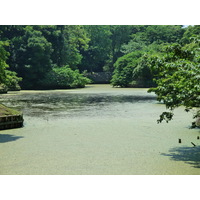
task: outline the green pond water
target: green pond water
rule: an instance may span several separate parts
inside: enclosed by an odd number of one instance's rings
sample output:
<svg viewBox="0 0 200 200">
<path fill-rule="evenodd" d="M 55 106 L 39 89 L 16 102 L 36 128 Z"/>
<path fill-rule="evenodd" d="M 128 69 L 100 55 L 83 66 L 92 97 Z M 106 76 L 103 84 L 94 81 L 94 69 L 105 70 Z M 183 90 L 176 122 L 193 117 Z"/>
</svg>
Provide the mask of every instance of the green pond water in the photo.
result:
<svg viewBox="0 0 200 200">
<path fill-rule="evenodd" d="M 64 175 L 97 174 L 134 175 L 138 174 L 142 175 L 171 174 L 200 174 L 200 140 L 197 140 L 197 136 L 200 135 L 199 129 L 188 129 L 192 121 L 192 113 L 186 113 L 183 108 L 176 109 L 174 120 L 169 123 L 157 124 L 157 120 L 161 112 L 165 110 L 165 106 L 157 102 L 154 94 L 147 93 L 147 89 L 117 88 L 113 88 L 109 85 L 89 85 L 85 88 L 70 90 L 32 91 L 9 92 L 8 94 L 0 95 L 0 102 L 9 107 L 17 109 L 24 113 L 24 127 L 19 129 L 13 129 L 0 131 L 0 174 L 9 174 L 13 175 L 18 174 L 59 174 Z M 178 143 L 179 137 L 183 143 Z M 191 143 L 191 142 L 196 143 L 196 148 Z"/>
</svg>

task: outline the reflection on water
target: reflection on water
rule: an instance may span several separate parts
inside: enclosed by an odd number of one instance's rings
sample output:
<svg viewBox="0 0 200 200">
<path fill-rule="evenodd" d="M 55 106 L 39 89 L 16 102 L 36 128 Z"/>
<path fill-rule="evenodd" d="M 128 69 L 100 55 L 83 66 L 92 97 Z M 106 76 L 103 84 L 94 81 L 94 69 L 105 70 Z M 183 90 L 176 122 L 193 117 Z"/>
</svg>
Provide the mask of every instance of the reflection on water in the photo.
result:
<svg viewBox="0 0 200 200">
<path fill-rule="evenodd" d="M 42 117 L 46 115 L 60 118 L 64 116 L 66 117 L 68 116 L 72 117 L 77 116 L 87 116 L 91 117 L 98 116 L 107 116 L 113 115 L 113 117 L 117 116 L 120 113 L 116 112 L 125 104 L 132 104 L 134 110 L 134 104 L 147 103 L 151 103 L 155 101 L 155 96 L 146 93 L 144 94 L 123 94 L 117 94 L 117 95 L 101 93 L 95 94 L 82 93 L 78 93 L 56 92 L 48 91 L 44 93 L 23 93 L 19 95 L 5 95 L 0 101 L 2 103 L 9 107 L 18 109 L 22 111 L 24 115 Z M 126 116 L 128 114 L 126 111 Z"/>
</svg>

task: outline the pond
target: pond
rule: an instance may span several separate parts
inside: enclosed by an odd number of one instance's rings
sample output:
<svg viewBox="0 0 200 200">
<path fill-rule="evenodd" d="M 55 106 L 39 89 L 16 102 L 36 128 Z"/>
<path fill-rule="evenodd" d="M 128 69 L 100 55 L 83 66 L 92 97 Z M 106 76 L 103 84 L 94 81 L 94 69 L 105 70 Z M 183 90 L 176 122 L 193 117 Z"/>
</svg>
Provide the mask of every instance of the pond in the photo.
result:
<svg viewBox="0 0 200 200">
<path fill-rule="evenodd" d="M 157 120 L 161 112 L 165 110 L 165 106 L 157 102 L 155 94 L 147 93 L 147 89 L 127 88 L 113 88 L 109 85 L 89 85 L 85 88 L 68 90 L 27 91 L 11 92 L 0 96 L 0 102 L 9 107 L 17 109 L 23 112 L 24 116 L 24 128 L 5 130 L 0 132 L 0 174 L 78 174 L 143 174 L 200 174 L 200 153 L 198 152 L 200 141 L 196 139 L 199 134 L 199 130 L 195 129 L 189 129 L 192 119 L 192 114 L 184 112 L 183 107 L 176 110 L 174 120 L 169 123 L 157 124 Z M 182 143 L 177 143 L 181 137 Z M 196 143 L 196 148 L 191 143 L 191 142 Z"/>
</svg>

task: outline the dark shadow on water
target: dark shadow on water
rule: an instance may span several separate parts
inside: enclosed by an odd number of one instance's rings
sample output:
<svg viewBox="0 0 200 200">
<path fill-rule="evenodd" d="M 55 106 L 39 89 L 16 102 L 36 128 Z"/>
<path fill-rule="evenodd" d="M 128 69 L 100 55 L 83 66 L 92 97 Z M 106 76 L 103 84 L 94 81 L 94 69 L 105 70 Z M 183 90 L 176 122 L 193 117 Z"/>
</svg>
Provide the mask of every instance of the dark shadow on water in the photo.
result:
<svg viewBox="0 0 200 200">
<path fill-rule="evenodd" d="M 23 138 L 23 136 L 17 136 L 6 134 L 0 134 L 0 143 L 3 143 L 15 141 L 21 138 Z"/>
<path fill-rule="evenodd" d="M 163 153 L 160 155 L 169 156 L 172 160 L 177 161 L 183 161 L 188 164 L 195 168 L 200 168 L 200 146 L 195 146 L 197 147 L 179 147 L 173 148 L 168 151 L 170 152 L 169 154 Z"/>
</svg>

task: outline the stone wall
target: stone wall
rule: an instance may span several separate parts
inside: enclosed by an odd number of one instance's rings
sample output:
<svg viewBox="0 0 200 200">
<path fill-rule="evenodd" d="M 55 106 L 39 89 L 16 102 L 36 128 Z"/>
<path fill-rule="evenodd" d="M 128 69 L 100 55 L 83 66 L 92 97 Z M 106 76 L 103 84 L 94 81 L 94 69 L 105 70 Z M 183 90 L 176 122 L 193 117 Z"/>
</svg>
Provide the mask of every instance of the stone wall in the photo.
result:
<svg viewBox="0 0 200 200">
<path fill-rule="evenodd" d="M 92 80 L 92 83 L 97 84 L 109 84 L 112 77 L 112 73 L 110 72 L 95 72 L 91 73 L 87 73 L 85 76 Z"/>
<path fill-rule="evenodd" d="M 15 128 L 19 128 L 23 126 L 23 115 L 15 115 L 11 116 L 6 116 L 0 117 L 0 130 Z"/>
</svg>

